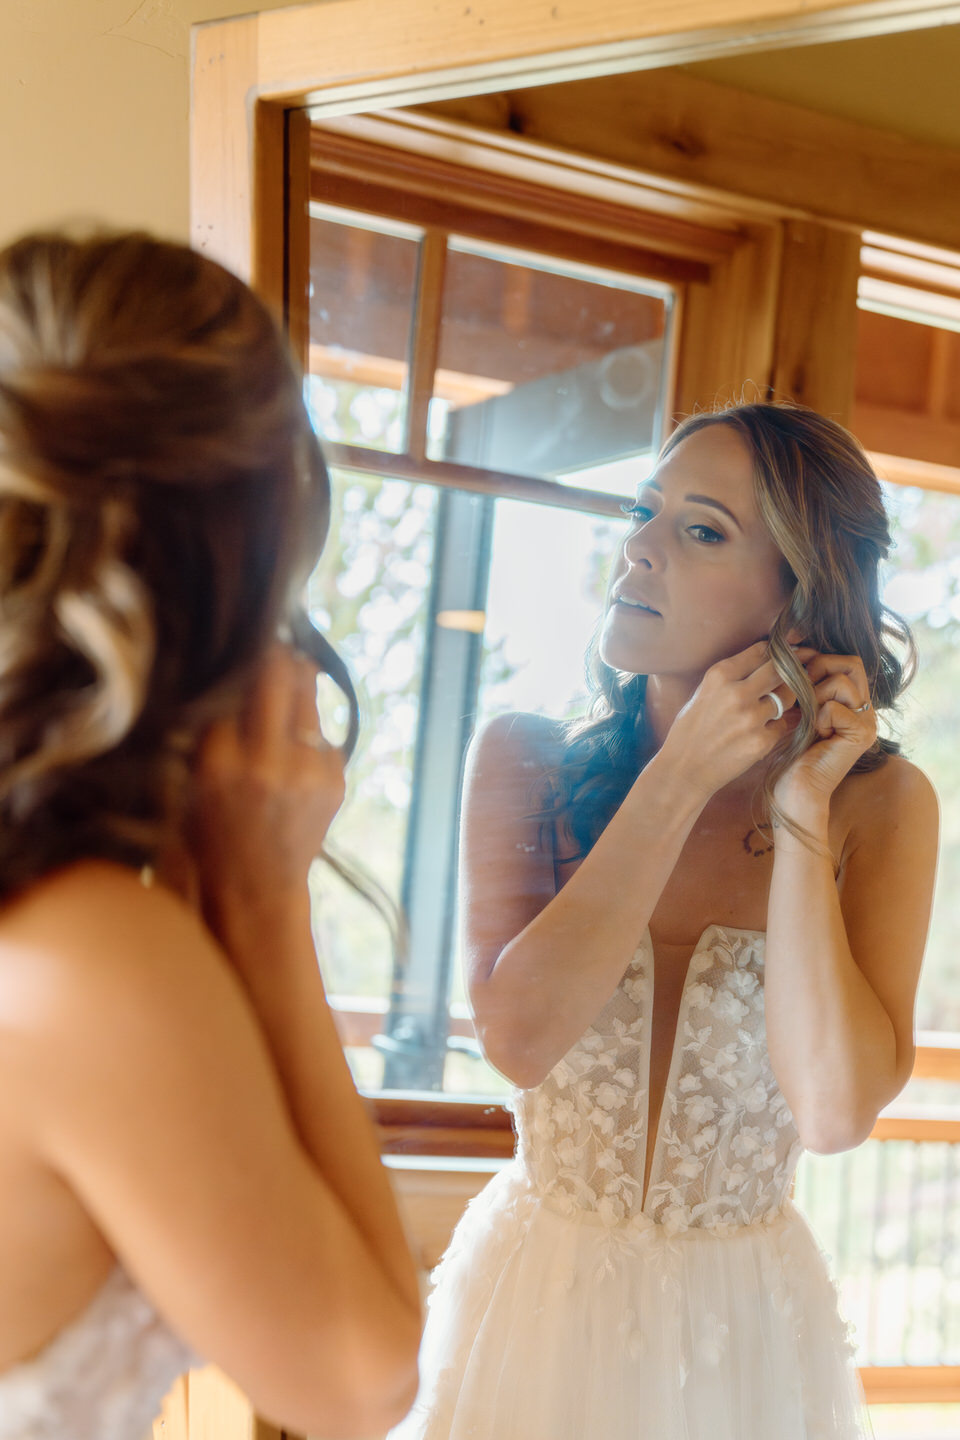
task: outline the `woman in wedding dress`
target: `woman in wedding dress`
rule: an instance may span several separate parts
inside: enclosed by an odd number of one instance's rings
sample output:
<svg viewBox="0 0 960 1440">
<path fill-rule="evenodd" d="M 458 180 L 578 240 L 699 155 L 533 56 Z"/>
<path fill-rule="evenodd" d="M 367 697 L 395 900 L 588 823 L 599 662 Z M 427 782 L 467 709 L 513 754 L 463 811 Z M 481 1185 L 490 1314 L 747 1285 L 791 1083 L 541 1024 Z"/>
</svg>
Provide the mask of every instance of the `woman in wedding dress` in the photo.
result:
<svg viewBox="0 0 960 1440">
<path fill-rule="evenodd" d="M 491 1062 L 513 1082 L 518 1155 L 469 1207 L 438 1270 L 421 1357 L 422 1393 L 396 1440 L 850 1440 L 869 1433 L 847 1335 L 821 1252 L 789 1197 L 800 1149 L 831 1153 L 858 1145 L 911 1074 L 913 1008 L 935 877 L 938 813 L 932 785 L 877 728 L 905 684 L 913 657 L 908 632 L 878 601 L 878 566 L 890 543 L 880 490 L 863 451 L 841 427 L 799 407 L 759 404 L 693 417 L 678 428 L 639 495 L 611 576 L 590 715 L 565 726 L 531 714 L 498 718 L 477 737 L 469 757 L 463 816 L 462 901 L 467 979 L 479 1037 Z"/>
<path fill-rule="evenodd" d="M 3 1440 L 143 1440 L 173 1379 L 197 1356 L 221 1366 L 269 1419 L 303 1432 L 365 1437 L 393 1425 L 413 1400 L 420 1329 L 417 1281 L 372 1130 L 349 1076 L 321 984 L 311 937 L 307 872 L 343 795 L 343 760 L 318 731 L 317 666 L 274 641 L 322 547 L 328 519 L 329 484 L 283 341 L 264 306 L 237 278 L 197 253 L 138 234 L 74 239 L 31 236 L 0 253 L 0 1434 Z"/>
</svg>

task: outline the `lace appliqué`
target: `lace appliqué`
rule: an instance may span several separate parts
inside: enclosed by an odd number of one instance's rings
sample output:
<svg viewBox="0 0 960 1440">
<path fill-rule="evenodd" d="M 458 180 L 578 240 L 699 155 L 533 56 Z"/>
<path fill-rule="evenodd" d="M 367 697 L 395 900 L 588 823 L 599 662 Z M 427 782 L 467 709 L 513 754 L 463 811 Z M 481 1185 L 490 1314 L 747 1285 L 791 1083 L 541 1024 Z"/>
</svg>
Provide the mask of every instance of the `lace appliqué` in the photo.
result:
<svg viewBox="0 0 960 1440">
<path fill-rule="evenodd" d="M 649 1189 L 647 1209 L 670 1232 L 698 1225 L 720 1233 L 776 1217 L 786 1197 L 801 1149 L 791 1112 L 777 1085 L 767 1054 L 763 998 L 763 938 L 717 932 L 713 943 L 692 957 L 653 1163 L 654 1180 Z"/>
<path fill-rule="evenodd" d="M 721 1233 L 776 1218 L 786 1197 L 801 1148 L 793 1118 L 777 1086 L 767 1054 L 763 1001 L 763 935 L 711 926 L 704 934 L 689 963 L 645 1206 L 643 1201 L 652 1002 L 652 946 L 641 944 L 612 999 L 591 1026 L 539 1087 L 514 1096 L 520 1161 L 540 1195 L 558 1212 L 615 1227 L 645 1212 L 669 1237 L 694 1226 Z"/>
<path fill-rule="evenodd" d="M 199 1359 L 171 1332 L 118 1265 L 86 1310 L 33 1359 L 0 1374 L 0 1440 L 128 1440 L 146 1434 L 174 1380 Z"/>
<path fill-rule="evenodd" d="M 647 1106 L 646 1072 L 647 1017 L 650 989 L 645 969 L 645 951 L 639 948 L 620 985 L 598 1018 L 538 1088 L 515 1093 L 512 1105 L 517 1121 L 520 1158 L 542 1196 L 548 1197 L 552 1208 L 564 1214 L 591 1212 L 602 1224 L 617 1225 L 641 1210 Z"/>
</svg>

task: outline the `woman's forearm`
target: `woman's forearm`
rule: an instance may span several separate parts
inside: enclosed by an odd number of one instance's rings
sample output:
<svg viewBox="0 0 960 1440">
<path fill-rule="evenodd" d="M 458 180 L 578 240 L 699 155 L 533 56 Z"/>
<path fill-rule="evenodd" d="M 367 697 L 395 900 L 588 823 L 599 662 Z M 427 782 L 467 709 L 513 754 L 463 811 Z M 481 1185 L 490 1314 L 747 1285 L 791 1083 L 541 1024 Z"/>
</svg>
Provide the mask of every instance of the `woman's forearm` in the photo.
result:
<svg viewBox="0 0 960 1440">
<path fill-rule="evenodd" d="M 501 952 L 486 979 L 471 988 L 480 1034 L 490 1059 L 520 1085 L 537 1085 L 590 1024 L 617 987 L 641 939 L 704 802 L 678 778 L 669 763 L 656 756 L 640 774 L 622 804 L 568 882 Z"/>
<path fill-rule="evenodd" d="M 270 1048 L 299 1137 L 325 1180 L 351 1218 L 402 1302 L 419 1317 L 419 1284 L 386 1170 L 381 1161 L 374 1129 L 353 1083 L 324 992 L 311 935 L 307 897 L 277 904 L 272 914 L 262 916 L 254 929 L 245 923 L 242 933 L 226 937 L 230 952 L 245 983 Z M 238 949 L 254 946 L 258 952 L 250 965 L 244 965 Z M 272 964 L 263 964 L 263 947 L 269 946 Z"/>
<path fill-rule="evenodd" d="M 851 1148 L 866 1138 L 880 1109 L 893 1097 L 897 1088 L 897 1047 L 892 1022 L 851 953 L 827 842 L 829 811 L 827 801 L 789 812 L 817 841 L 816 851 L 779 824 L 775 832 L 776 853 L 769 898 L 766 944 L 765 1006 L 768 1050 L 776 1078 L 794 1116 L 803 1143 L 813 1151 L 828 1152 Z"/>
</svg>

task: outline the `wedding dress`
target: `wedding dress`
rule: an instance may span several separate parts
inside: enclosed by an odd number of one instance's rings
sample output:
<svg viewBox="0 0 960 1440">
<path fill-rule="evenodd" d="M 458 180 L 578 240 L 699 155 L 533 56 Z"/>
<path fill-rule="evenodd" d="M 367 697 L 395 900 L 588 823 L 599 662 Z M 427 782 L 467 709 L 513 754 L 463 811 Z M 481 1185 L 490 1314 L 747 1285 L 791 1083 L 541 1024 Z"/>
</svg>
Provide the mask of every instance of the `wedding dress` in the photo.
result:
<svg viewBox="0 0 960 1440">
<path fill-rule="evenodd" d="M 187 1347 L 172 1333 L 118 1265 L 85 1310 L 32 1359 L 0 1373 L 0 1440 L 145 1440 L 175 1379 L 197 1361 Z"/>
<path fill-rule="evenodd" d="M 763 1002 L 764 933 L 713 925 L 703 933 L 689 962 L 649 1178 L 645 1171 L 653 993 L 653 949 L 648 932 L 608 1005 L 541 1084 L 512 1098 L 519 1145 L 515 1159 L 471 1202 L 435 1275 L 421 1359 L 422 1387 L 411 1415 L 391 1432 L 391 1440 L 856 1440 L 871 1433 L 854 1365 L 852 1346 L 820 1248 L 788 1196 L 801 1144 L 767 1056 Z"/>
</svg>

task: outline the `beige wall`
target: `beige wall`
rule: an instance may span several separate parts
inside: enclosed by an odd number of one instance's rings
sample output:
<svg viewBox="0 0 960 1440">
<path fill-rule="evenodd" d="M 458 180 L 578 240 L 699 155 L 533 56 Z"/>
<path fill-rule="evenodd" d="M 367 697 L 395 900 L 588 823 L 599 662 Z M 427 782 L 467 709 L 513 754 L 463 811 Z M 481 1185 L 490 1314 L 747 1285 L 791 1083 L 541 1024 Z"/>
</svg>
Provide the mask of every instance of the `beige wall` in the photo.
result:
<svg viewBox="0 0 960 1440">
<path fill-rule="evenodd" d="M 285 0 L 113 0 L 0 0 L 0 243 L 28 228 L 74 218 L 99 219 L 118 225 L 145 226 L 167 236 L 188 237 L 188 153 L 190 24 L 246 11 L 279 8 Z"/>
<path fill-rule="evenodd" d="M 15 0 L 0 2 L 0 243 L 27 228 L 73 218 L 101 219 L 119 225 L 143 225 L 168 236 L 188 236 L 188 183 L 189 57 L 191 24 L 246 11 L 281 8 L 279 0 Z M 716 79 L 944 143 L 960 145 L 960 108 L 955 103 L 956 77 L 960 72 L 960 26 L 944 29 L 732 59 L 693 68 Z"/>
</svg>

